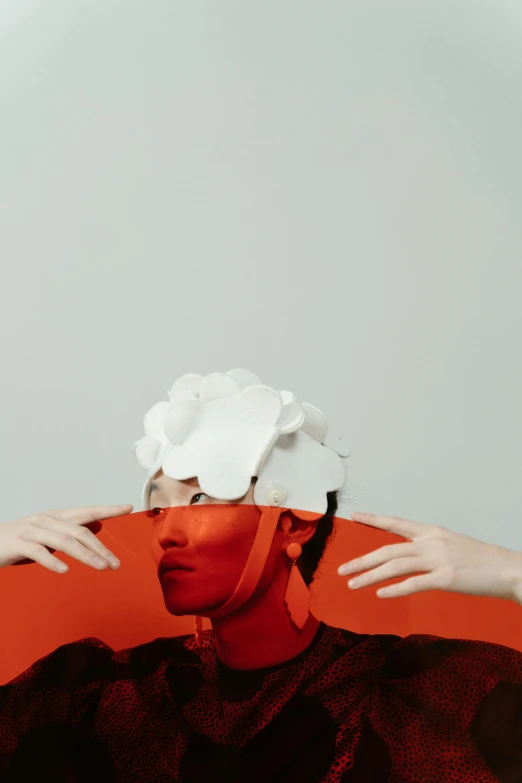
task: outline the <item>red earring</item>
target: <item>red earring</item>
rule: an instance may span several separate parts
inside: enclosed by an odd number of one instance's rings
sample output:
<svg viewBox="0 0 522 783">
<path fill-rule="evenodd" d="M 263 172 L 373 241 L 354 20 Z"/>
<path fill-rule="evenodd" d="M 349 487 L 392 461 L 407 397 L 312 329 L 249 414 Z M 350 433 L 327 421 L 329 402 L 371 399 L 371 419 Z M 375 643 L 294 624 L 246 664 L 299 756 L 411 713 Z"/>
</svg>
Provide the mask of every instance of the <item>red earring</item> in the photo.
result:
<svg viewBox="0 0 522 783">
<path fill-rule="evenodd" d="M 293 561 L 284 600 L 286 604 L 289 615 L 292 621 L 299 629 L 303 628 L 309 616 L 310 593 L 297 565 L 297 559 L 302 555 L 302 547 L 297 543 L 290 543 L 287 547 L 286 552 L 287 556 Z"/>
</svg>

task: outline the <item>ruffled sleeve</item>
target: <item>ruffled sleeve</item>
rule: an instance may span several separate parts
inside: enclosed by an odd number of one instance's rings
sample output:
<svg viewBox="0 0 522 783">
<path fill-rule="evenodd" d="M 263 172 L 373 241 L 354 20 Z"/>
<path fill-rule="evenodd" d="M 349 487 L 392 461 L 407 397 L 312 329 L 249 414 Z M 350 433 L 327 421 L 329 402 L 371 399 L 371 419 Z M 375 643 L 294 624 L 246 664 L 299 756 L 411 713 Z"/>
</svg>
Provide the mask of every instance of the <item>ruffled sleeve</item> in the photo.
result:
<svg viewBox="0 0 522 783">
<path fill-rule="evenodd" d="M 374 692 L 371 708 L 371 723 L 388 748 L 393 768 L 407 780 L 458 781 L 462 783 L 517 783 L 522 780 L 522 654 L 509 648 L 486 642 L 444 639 L 430 636 L 410 636 L 403 639 L 390 637 L 380 685 Z"/>
<path fill-rule="evenodd" d="M 94 736 L 94 718 L 97 706 L 105 687 L 116 675 L 112 649 L 97 639 L 86 639 L 59 648 L 36 663 L 9 683 L 0 687 L 0 781 L 10 781 L 51 779 L 55 781 L 74 779 L 74 770 L 83 768 L 84 779 L 104 780 L 104 769 L 109 780 L 112 763 Z M 88 770 L 94 770 L 94 776 L 89 779 Z M 46 770 L 52 773 L 52 777 L 46 777 Z"/>
</svg>

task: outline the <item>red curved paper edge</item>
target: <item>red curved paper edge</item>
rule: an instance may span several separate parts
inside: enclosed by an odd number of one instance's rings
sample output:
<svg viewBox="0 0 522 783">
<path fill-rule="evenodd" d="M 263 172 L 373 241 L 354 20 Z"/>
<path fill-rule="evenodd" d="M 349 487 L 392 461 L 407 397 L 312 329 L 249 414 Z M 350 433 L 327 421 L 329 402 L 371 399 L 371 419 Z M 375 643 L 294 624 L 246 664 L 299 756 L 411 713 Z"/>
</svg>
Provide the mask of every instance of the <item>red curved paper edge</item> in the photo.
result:
<svg viewBox="0 0 522 783">
<path fill-rule="evenodd" d="M 166 611 L 150 552 L 152 520 L 144 511 L 104 521 L 99 537 L 122 560 L 120 570 L 99 572 L 61 555 L 71 569 L 63 577 L 34 564 L 0 569 L 0 619 L 2 630 L 0 650 L 0 683 L 7 682 L 40 658 L 61 645 L 81 638 L 97 637 L 115 649 L 127 648 L 161 637 L 193 633 L 193 617 L 173 617 Z M 451 638 L 479 639 L 512 647 L 522 651 L 522 608 L 512 602 L 437 592 L 430 592 L 399 599 L 380 599 L 375 596 L 376 586 L 353 592 L 346 586 L 347 578 L 338 576 L 336 567 L 349 560 L 400 538 L 338 517 L 335 537 L 325 553 L 318 580 L 314 583 L 312 609 L 315 615 L 329 624 L 362 633 L 383 633 L 404 636 L 415 633 L 431 634 Z M 222 506 L 222 513 L 226 524 L 226 506 Z"/>
</svg>

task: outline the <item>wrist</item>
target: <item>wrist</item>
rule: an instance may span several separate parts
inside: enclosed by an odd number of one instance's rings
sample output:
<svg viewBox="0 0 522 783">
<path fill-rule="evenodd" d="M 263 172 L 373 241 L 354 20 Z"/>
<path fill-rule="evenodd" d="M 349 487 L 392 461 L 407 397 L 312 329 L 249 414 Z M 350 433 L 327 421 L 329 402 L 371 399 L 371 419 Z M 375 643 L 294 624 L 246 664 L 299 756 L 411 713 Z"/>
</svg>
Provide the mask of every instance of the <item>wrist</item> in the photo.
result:
<svg viewBox="0 0 522 783">
<path fill-rule="evenodd" d="M 513 553 L 514 556 L 512 565 L 510 582 L 511 586 L 511 593 L 510 597 L 516 604 L 522 605 L 522 553 Z"/>
</svg>

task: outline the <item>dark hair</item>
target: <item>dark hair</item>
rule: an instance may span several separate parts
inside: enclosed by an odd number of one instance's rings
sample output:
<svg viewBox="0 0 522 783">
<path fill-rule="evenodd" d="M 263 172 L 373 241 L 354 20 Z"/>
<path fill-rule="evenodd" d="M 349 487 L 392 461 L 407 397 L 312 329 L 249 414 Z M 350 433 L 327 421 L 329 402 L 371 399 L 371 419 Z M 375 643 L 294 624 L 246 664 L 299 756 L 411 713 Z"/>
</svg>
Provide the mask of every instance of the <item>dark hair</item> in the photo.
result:
<svg viewBox="0 0 522 783">
<path fill-rule="evenodd" d="M 334 523 L 334 518 L 337 511 L 339 500 L 339 492 L 331 492 L 327 494 L 328 504 L 326 514 L 318 520 L 316 531 L 312 537 L 307 543 L 303 545 L 302 552 L 298 562 L 299 568 L 306 584 L 308 585 L 312 582 L 328 542 L 332 536 Z"/>
</svg>

